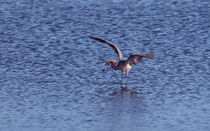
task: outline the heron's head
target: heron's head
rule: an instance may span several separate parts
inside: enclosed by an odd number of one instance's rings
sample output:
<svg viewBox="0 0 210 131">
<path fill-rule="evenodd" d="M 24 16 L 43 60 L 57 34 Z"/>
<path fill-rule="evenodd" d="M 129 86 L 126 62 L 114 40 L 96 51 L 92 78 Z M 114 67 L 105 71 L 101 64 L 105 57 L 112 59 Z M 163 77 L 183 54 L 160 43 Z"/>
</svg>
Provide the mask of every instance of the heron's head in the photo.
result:
<svg viewBox="0 0 210 131">
<path fill-rule="evenodd" d="M 105 65 L 105 66 L 102 71 L 103 73 L 111 62 L 114 66 L 117 62 L 116 60 L 108 60 Z"/>
</svg>

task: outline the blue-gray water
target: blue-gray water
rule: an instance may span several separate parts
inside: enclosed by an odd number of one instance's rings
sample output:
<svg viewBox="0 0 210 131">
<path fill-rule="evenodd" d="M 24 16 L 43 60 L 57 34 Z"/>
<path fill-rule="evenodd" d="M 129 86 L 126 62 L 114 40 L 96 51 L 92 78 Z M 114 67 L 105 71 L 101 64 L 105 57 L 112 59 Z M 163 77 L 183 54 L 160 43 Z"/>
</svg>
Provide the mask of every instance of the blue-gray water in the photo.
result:
<svg viewBox="0 0 210 131">
<path fill-rule="evenodd" d="M 0 131 L 7 131 L 118 131 L 199 131 L 210 131 L 210 13 L 210 2 L 206 0 L 158 0 L 85 0 L 48 0 L 0 0 Z M 132 53 L 155 53 L 158 57 L 153 60 L 145 59 L 130 71 L 128 79 L 128 91 L 122 89 L 119 83 L 121 78 L 121 72 L 113 71 L 110 67 L 103 73 L 101 72 L 107 59 L 118 59 L 117 55 L 108 45 L 89 39 L 88 35 L 96 36 L 116 43 L 127 58 Z"/>
</svg>

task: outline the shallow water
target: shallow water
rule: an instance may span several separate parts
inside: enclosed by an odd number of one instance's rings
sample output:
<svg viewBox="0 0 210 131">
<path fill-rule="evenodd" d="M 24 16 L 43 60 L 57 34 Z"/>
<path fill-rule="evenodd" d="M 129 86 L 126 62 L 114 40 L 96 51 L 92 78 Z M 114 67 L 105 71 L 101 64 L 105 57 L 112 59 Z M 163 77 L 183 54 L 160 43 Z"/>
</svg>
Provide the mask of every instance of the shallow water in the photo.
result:
<svg viewBox="0 0 210 131">
<path fill-rule="evenodd" d="M 108 1 L 100 0 L 75 1 L 71 0 L 32 1 L 18 0 L 2 0 L 0 4 L 0 106 L 0 130 L 7 131 L 36 131 L 40 130 L 45 131 L 61 130 L 66 131 L 107 131 L 112 130 L 131 131 L 166 131 L 170 130 L 175 131 L 210 130 L 210 23 L 210 2 L 187 0 L 183 2 L 174 0 L 170 1 L 162 0 L 158 1 L 152 0 L 112 0 Z M 120 86 L 121 72 L 113 71 L 110 67 L 102 74 L 103 67 L 107 59 L 119 59 L 114 51 L 108 46 L 88 38 L 88 35 L 96 36 L 116 43 L 127 58 L 131 53 L 144 52 L 151 52 L 156 54 L 157 58 L 153 60 L 145 59 L 129 72 L 128 83 L 128 91 Z"/>
</svg>

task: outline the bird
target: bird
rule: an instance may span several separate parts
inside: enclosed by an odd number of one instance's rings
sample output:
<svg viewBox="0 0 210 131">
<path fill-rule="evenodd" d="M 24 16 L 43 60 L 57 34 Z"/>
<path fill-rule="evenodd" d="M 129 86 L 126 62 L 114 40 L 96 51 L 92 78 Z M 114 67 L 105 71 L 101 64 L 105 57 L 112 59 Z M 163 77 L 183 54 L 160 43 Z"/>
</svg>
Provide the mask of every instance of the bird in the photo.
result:
<svg viewBox="0 0 210 131">
<path fill-rule="evenodd" d="M 92 36 L 89 36 L 89 38 L 90 38 L 97 41 L 107 44 L 113 48 L 118 55 L 119 59 L 119 61 L 111 59 L 112 60 L 107 60 L 105 66 L 102 71 L 104 72 L 109 65 L 110 63 L 111 65 L 111 67 L 115 70 L 120 70 L 122 73 L 121 83 L 122 83 L 123 77 L 123 72 L 126 72 L 126 77 L 128 77 L 128 74 L 132 67 L 132 65 L 136 65 L 137 64 L 144 58 L 154 59 L 156 57 L 155 54 L 151 53 L 135 53 L 130 55 L 127 60 L 124 58 L 119 48 L 118 47 L 118 46 L 111 42 L 103 39 Z M 126 80 L 126 84 L 127 86 L 127 82 Z"/>
</svg>

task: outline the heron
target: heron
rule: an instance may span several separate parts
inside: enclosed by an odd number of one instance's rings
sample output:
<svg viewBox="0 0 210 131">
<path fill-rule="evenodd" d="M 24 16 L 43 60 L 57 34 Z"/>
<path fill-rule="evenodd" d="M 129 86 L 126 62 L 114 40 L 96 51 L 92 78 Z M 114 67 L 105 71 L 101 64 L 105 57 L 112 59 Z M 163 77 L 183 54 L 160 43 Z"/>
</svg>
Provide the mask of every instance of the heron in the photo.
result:
<svg viewBox="0 0 210 131">
<path fill-rule="evenodd" d="M 124 58 L 119 48 L 113 43 L 109 41 L 99 38 L 93 36 L 89 36 L 91 39 L 107 44 L 113 48 L 118 55 L 119 59 L 118 63 L 117 65 L 117 60 L 113 60 L 113 59 L 107 61 L 105 65 L 105 66 L 102 71 L 104 72 L 109 65 L 110 63 L 111 65 L 111 67 L 115 70 L 120 70 L 122 73 L 121 83 L 122 85 L 122 81 L 124 77 L 123 76 L 123 72 L 126 72 L 126 77 L 128 77 L 128 74 L 131 69 L 133 64 L 135 65 L 137 64 L 144 58 L 154 59 L 155 58 L 155 54 L 151 53 L 135 53 L 129 56 L 127 60 L 125 59 Z M 127 84 L 127 78 L 126 80 L 126 86 Z"/>
</svg>

